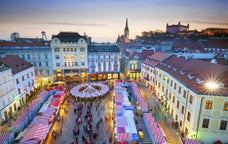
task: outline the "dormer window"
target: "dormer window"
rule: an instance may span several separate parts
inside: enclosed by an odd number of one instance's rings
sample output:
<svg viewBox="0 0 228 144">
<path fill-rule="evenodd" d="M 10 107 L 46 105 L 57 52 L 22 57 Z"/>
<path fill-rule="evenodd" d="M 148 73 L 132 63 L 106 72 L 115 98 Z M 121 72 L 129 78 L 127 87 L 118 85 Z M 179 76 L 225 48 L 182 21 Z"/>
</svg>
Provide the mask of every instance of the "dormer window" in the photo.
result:
<svg viewBox="0 0 228 144">
<path fill-rule="evenodd" d="M 190 80 L 194 77 L 189 74 L 188 77 L 189 81 Z"/>
<path fill-rule="evenodd" d="M 171 68 L 170 64 L 169 66 L 168 64 L 168 68 Z"/>
<path fill-rule="evenodd" d="M 198 85 L 202 84 L 203 81 L 198 78 L 197 78 L 196 82 Z"/>
<path fill-rule="evenodd" d="M 173 71 L 177 71 L 177 68 L 175 67 L 174 66 Z"/>
<path fill-rule="evenodd" d="M 186 72 L 181 70 L 180 73 L 180 75 L 182 75 L 186 74 Z"/>
</svg>

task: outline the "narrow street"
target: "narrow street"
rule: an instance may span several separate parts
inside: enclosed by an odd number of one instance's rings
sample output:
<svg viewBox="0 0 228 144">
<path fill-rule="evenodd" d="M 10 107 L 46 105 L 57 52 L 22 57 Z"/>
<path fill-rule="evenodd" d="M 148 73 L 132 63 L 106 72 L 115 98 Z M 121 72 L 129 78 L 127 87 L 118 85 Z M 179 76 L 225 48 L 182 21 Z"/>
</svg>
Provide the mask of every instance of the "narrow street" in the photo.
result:
<svg viewBox="0 0 228 144">
<path fill-rule="evenodd" d="M 168 143 L 175 144 L 181 144 L 182 142 L 180 137 L 180 133 L 178 129 L 172 128 L 171 122 L 172 124 L 172 120 L 171 116 L 168 115 L 167 112 L 162 109 L 160 103 L 158 99 L 149 89 L 144 86 L 143 86 L 140 84 L 138 84 L 140 91 L 145 100 L 148 104 L 149 109 L 152 109 L 152 113 L 156 120 L 159 124 L 166 136 Z"/>
</svg>

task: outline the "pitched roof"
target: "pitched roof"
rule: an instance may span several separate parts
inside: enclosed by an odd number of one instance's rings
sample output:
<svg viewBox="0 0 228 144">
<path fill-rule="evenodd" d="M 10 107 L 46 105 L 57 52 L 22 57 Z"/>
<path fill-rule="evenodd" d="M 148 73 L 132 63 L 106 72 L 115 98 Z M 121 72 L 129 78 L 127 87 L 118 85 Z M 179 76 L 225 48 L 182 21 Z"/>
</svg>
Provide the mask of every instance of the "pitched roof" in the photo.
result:
<svg viewBox="0 0 228 144">
<path fill-rule="evenodd" d="M 228 49 L 228 39 L 210 39 L 212 40 L 208 40 L 208 42 L 206 48 L 224 48 Z"/>
<path fill-rule="evenodd" d="M 61 32 L 57 35 L 53 35 L 52 38 L 53 40 L 53 38 L 57 38 L 62 42 L 76 42 L 77 43 L 80 38 L 84 38 L 85 40 L 85 36 L 81 36 L 81 35 L 75 32 Z"/>
<path fill-rule="evenodd" d="M 217 64 L 213 64 L 209 62 L 200 60 L 192 59 L 186 59 L 183 57 L 178 57 L 174 55 L 172 55 L 157 66 L 159 68 L 167 72 L 189 88 L 199 94 L 211 94 L 211 91 L 207 90 L 205 86 L 206 82 L 210 81 L 215 81 L 222 85 L 221 86 L 218 90 L 213 92 L 214 94 L 219 95 L 223 95 L 228 96 L 228 67 L 226 66 L 221 65 Z"/>
<path fill-rule="evenodd" d="M 168 53 L 162 52 L 155 52 L 155 53 L 147 57 L 143 62 L 144 64 L 154 67 L 157 65 L 169 55 Z"/>
<path fill-rule="evenodd" d="M 146 59 L 148 55 L 151 55 L 155 53 L 154 50 L 142 50 L 142 55 L 143 59 Z"/>
<path fill-rule="evenodd" d="M 22 59 L 18 56 L 14 55 L 8 55 L 8 56 L 1 58 L 0 57 L 0 62 L 1 62 L 7 66 L 11 68 L 12 68 L 12 73 L 15 74 L 29 68 L 33 66 L 32 64 Z"/>
</svg>

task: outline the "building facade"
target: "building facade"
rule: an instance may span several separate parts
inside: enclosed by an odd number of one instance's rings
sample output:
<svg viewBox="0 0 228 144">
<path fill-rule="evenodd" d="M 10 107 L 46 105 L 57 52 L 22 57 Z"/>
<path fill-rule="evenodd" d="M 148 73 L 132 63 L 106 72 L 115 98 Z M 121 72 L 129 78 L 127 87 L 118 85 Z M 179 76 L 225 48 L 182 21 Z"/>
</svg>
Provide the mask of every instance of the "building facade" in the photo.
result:
<svg viewBox="0 0 228 144">
<path fill-rule="evenodd" d="M 135 51 L 124 51 L 122 54 L 122 58 L 121 63 L 124 75 L 128 78 L 133 78 L 135 79 L 140 78 L 141 68 L 141 61 L 143 60 L 142 53 L 139 53 Z"/>
<path fill-rule="evenodd" d="M 55 81 L 78 82 L 83 82 L 87 81 L 87 70 L 88 66 L 87 57 L 87 47 L 88 49 L 87 38 L 84 36 L 82 36 L 77 33 L 69 32 L 61 32 L 57 35 L 52 35 L 51 47 L 53 58 L 53 69 L 55 74 L 54 79 Z"/>
<path fill-rule="evenodd" d="M 174 25 L 169 25 L 167 22 L 166 28 L 166 32 L 169 33 L 175 33 L 173 34 L 180 32 L 185 32 L 189 31 L 189 24 L 186 25 L 188 26 L 181 25 L 180 21 L 177 25 L 172 24 Z"/>
<path fill-rule="evenodd" d="M 12 115 L 16 110 L 17 112 L 18 105 L 17 103 L 16 94 L 12 77 L 12 69 L 4 64 L 0 62 L 0 97 L 0 123 L 1 123 L 5 120 L 6 120 L 12 116 Z"/>
<path fill-rule="evenodd" d="M 36 80 L 36 87 L 50 85 L 53 80 L 53 71 L 52 54 L 51 47 L 43 42 L 18 42 L 0 42 L 0 53 L 5 56 L 8 55 L 16 55 L 28 62 L 29 62 L 34 65 Z"/>
<path fill-rule="evenodd" d="M 228 83 L 227 79 L 228 75 L 228 67 L 199 60 L 184 58 L 186 57 L 178 57 L 173 55 L 168 58 L 160 63 L 155 69 L 156 76 L 155 87 L 155 92 L 161 101 L 162 109 L 171 115 L 173 119 L 177 124 L 179 129 L 184 133 L 185 137 L 201 140 L 204 143 L 212 143 L 218 140 L 222 141 L 222 143 L 227 143 L 227 136 L 228 128 L 227 124 L 228 120 Z"/>
<path fill-rule="evenodd" d="M 13 98 L 15 98 L 17 102 L 16 106 L 18 107 L 24 105 L 26 101 L 26 96 L 29 95 L 32 90 L 34 90 L 35 86 L 35 78 L 34 69 L 33 65 L 26 61 L 25 61 L 18 56 L 15 56 L 11 55 L 1 58 L 0 57 L 0 62 L 9 67 L 12 69 L 12 78 L 14 85 L 14 86 L 16 93 L 16 97 Z"/>
<path fill-rule="evenodd" d="M 155 73 L 155 67 L 163 60 L 168 57 L 168 53 L 159 52 L 155 52 L 154 54 L 149 56 L 144 60 L 142 61 L 141 68 L 141 83 L 142 83 L 146 86 L 152 91 L 154 91 L 155 85 L 156 76 Z"/>
<path fill-rule="evenodd" d="M 93 44 L 88 46 L 88 64 L 89 80 L 92 81 L 97 80 L 101 80 L 118 79 L 120 75 L 120 50 L 116 45 L 108 44 Z"/>
</svg>

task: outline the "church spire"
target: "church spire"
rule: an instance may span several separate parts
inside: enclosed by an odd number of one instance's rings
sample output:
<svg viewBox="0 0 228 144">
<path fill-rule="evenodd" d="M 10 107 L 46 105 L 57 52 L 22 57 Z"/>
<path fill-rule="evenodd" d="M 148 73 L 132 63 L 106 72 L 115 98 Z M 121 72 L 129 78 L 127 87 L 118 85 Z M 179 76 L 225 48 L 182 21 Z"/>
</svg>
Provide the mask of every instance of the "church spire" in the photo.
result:
<svg viewBox="0 0 228 144">
<path fill-rule="evenodd" d="M 127 37 L 129 37 L 129 33 L 128 22 L 128 18 L 126 18 L 126 23 L 124 31 L 124 35 Z"/>
</svg>

